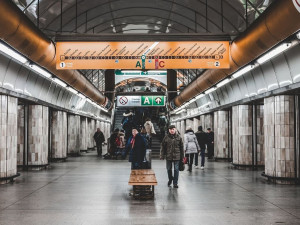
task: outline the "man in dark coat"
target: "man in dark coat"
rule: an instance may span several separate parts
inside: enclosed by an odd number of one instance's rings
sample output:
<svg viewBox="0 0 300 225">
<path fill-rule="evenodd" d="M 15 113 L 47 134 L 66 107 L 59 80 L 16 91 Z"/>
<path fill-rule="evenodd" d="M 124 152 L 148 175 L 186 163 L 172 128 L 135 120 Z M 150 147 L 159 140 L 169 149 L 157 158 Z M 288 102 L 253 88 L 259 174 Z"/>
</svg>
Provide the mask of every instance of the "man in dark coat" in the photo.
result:
<svg viewBox="0 0 300 225">
<path fill-rule="evenodd" d="M 200 126 L 199 125 L 198 130 L 195 134 L 197 138 L 198 143 L 200 147 L 201 163 L 201 169 L 204 169 L 205 159 L 205 152 L 207 141 L 207 135 L 203 130 L 202 126 Z M 196 168 L 200 168 L 198 166 L 198 153 L 195 160 L 195 164 Z"/>
<path fill-rule="evenodd" d="M 208 128 L 207 131 L 207 139 L 208 139 L 207 143 L 208 155 L 208 159 L 213 159 L 214 153 L 214 132 L 210 129 L 212 128 Z"/>
<path fill-rule="evenodd" d="M 166 164 L 169 182 L 168 180 L 168 186 L 170 186 L 173 180 L 173 186 L 174 188 L 178 188 L 179 166 L 179 161 L 183 159 L 184 155 L 183 144 L 182 138 L 180 136 L 176 131 L 176 129 L 174 125 L 170 125 L 168 128 L 169 133 L 165 136 L 161 144 L 160 157 L 161 161 L 162 160 L 166 158 Z M 172 174 L 172 164 L 174 164 L 174 177 Z"/>
<path fill-rule="evenodd" d="M 113 132 L 110 137 L 110 145 L 108 151 L 111 156 L 114 157 L 117 149 L 117 145 L 116 140 L 118 137 L 119 133 L 119 129 L 117 127 Z"/>
<path fill-rule="evenodd" d="M 96 143 L 98 156 L 101 156 L 102 154 L 102 144 L 105 140 L 104 136 L 100 129 L 101 128 L 97 128 L 97 130 L 94 135 L 95 136 L 93 136 Z"/>
<path fill-rule="evenodd" d="M 133 163 L 132 164 L 131 169 L 142 169 L 142 162 L 144 161 L 146 152 L 146 143 L 143 137 L 139 134 L 138 129 L 139 128 L 133 127 L 132 130 L 132 136 L 130 136 L 127 142 L 126 148 L 129 153 L 129 162 Z"/>
</svg>

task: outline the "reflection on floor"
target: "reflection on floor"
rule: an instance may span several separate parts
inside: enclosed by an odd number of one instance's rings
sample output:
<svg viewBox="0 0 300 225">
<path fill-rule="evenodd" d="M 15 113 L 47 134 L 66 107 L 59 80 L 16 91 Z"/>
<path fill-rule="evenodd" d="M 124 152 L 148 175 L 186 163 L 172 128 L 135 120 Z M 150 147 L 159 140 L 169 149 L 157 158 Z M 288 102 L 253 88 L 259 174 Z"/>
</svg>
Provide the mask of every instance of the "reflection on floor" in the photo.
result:
<svg viewBox="0 0 300 225">
<path fill-rule="evenodd" d="M 132 187 L 128 185 L 130 170 L 130 164 L 125 160 L 105 160 L 97 158 L 94 152 L 75 158 L 68 158 L 67 163 L 54 163 L 48 170 L 32 172 L 23 172 L 14 184 L 0 185 L 0 224 L 26 225 L 41 224 L 115 224 L 187 224 L 191 225 L 204 224 L 300 224 L 300 187 L 298 186 L 268 184 L 260 175 L 261 171 L 244 171 L 231 169 L 230 164 L 219 162 L 208 162 L 204 171 L 195 168 L 192 173 L 185 171 L 180 173 L 179 184 L 179 189 L 168 188 L 165 161 L 153 160 L 152 164 L 158 181 L 155 191 L 155 200 L 140 201 L 132 199 L 129 194 Z"/>
</svg>

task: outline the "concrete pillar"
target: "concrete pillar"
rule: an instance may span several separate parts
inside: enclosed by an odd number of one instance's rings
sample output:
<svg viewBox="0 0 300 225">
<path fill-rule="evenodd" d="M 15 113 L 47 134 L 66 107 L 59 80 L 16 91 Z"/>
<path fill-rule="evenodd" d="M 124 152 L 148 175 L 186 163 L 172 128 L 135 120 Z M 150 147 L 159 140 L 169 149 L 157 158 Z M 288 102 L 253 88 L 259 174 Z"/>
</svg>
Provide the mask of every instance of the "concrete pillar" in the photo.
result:
<svg viewBox="0 0 300 225">
<path fill-rule="evenodd" d="M 181 123 L 182 122 L 178 121 L 176 123 L 176 128 L 179 133 L 181 133 Z"/>
<path fill-rule="evenodd" d="M 95 149 L 93 148 L 97 145 L 96 144 L 93 137 L 96 130 L 96 121 L 93 119 L 91 119 L 90 128 L 89 133 L 87 134 L 90 140 L 90 148 Z"/>
<path fill-rule="evenodd" d="M 264 105 L 257 105 L 256 108 L 256 117 L 257 135 L 256 139 L 257 151 L 256 156 L 257 164 L 258 166 L 262 166 L 265 165 L 265 159 L 264 140 Z"/>
<path fill-rule="evenodd" d="M 88 146 L 88 133 L 87 135 L 88 127 L 88 122 L 86 117 L 80 117 L 80 140 L 79 138 L 80 146 L 80 150 L 87 150 Z"/>
<path fill-rule="evenodd" d="M 80 154 L 80 143 L 79 139 L 81 138 L 80 135 L 80 116 L 76 115 L 68 115 L 68 154 L 72 155 L 76 155 L 75 156 Z"/>
<path fill-rule="evenodd" d="M 52 111 L 51 132 L 51 145 L 52 149 L 51 151 L 52 155 L 52 159 L 65 159 L 67 156 L 67 147 L 68 149 L 67 142 L 68 137 L 67 132 L 68 128 L 67 117 L 67 113 L 62 111 Z"/>
<path fill-rule="evenodd" d="M 184 135 L 186 128 L 186 124 L 185 120 L 181 120 L 180 123 L 181 123 L 180 130 L 180 134 L 182 138 L 183 139 L 184 139 Z"/>
<path fill-rule="evenodd" d="M 199 118 L 199 126 L 202 126 L 204 131 L 205 131 L 205 115 L 201 115 Z"/>
<path fill-rule="evenodd" d="M 240 105 L 232 107 L 232 138 L 233 160 L 233 164 L 243 166 L 252 166 L 253 162 L 253 157 L 252 126 L 253 125 L 252 118 L 252 105 Z"/>
<path fill-rule="evenodd" d="M 218 112 L 214 112 L 214 146 L 215 158 L 218 159 L 228 159 L 228 125 L 229 127 L 228 120 L 228 111 L 216 111 Z"/>
<path fill-rule="evenodd" d="M 190 127 L 193 129 L 193 120 L 191 119 L 186 119 L 186 130 L 189 126 Z"/>
<path fill-rule="evenodd" d="M 48 164 L 48 154 L 49 124 L 49 108 L 41 105 L 29 105 L 28 120 L 28 166 L 35 166 L 39 167 L 44 166 Z"/>
<path fill-rule="evenodd" d="M 18 105 L 18 117 L 17 122 L 18 126 L 17 133 L 17 165 L 23 165 L 24 161 L 24 157 L 25 139 L 25 106 L 23 105 Z"/>
<path fill-rule="evenodd" d="M 294 96 L 282 95 L 280 96 L 275 96 L 264 99 L 264 116 L 265 148 L 265 175 L 272 179 L 278 183 L 289 183 L 289 181 L 275 179 L 277 178 L 295 178 L 295 135 L 294 128 L 295 124 L 294 115 L 295 110 L 294 103 Z"/>
<path fill-rule="evenodd" d="M 199 117 L 195 117 L 194 119 L 193 117 L 193 127 L 192 127 L 195 133 L 196 131 L 197 133 L 198 127 L 200 124 L 200 118 Z"/>
<path fill-rule="evenodd" d="M 92 119 L 88 118 L 87 133 L 87 148 L 89 149 L 93 148 L 92 139 L 91 141 L 90 133 L 92 130 Z"/>
<path fill-rule="evenodd" d="M 0 95 L 0 184 L 7 183 L 10 179 L 6 180 L 6 179 L 17 175 L 17 120 L 18 106 L 18 102 L 17 98 L 12 97 L 4 95 Z"/>
<path fill-rule="evenodd" d="M 206 133 L 207 129 L 208 128 L 214 129 L 213 128 L 213 114 L 206 114 L 204 117 L 204 125 L 203 129 Z"/>
</svg>

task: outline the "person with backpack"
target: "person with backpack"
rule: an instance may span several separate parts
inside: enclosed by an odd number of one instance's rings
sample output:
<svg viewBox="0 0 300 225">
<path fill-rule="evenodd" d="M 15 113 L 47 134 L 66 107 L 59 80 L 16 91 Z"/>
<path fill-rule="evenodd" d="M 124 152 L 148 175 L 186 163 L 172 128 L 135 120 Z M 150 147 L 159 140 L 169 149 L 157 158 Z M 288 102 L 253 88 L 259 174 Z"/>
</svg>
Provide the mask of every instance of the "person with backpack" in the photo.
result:
<svg viewBox="0 0 300 225">
<path fill-rule="evenodd" d="M 124 129 L 125 133 L 125 139 L 128 140 L 129 136 L 130 138 L 132 128 L 135 124 L 133 120 L 133 113 L 128 110 L 124 113 L 123 114 L 124 118 L 122 120 L 122 128 Z"/>
<path fill-rule="evenodd" d="M 104 132 L 101 132 L 100 128 L 97 128 L 97 130 L 94 135 L 93 137 L 96 143 L 97 148 L 97 152 L 98 156 L 102 156 L 102 144 L 105 140 L 103 133 Z"/>
</svg>

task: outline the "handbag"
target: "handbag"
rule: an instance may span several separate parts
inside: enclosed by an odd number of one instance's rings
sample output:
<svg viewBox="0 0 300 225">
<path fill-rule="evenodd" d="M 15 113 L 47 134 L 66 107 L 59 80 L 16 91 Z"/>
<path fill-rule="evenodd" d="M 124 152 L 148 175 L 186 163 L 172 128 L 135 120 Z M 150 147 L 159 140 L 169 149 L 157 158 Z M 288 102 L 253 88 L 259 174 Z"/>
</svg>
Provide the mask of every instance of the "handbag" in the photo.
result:
<svg viewBox="0 0 300 225">
<path fill-rule="evenodd" d="M 188 157 L 184 157 L 182 161 L 183 161 L 184 164 L 187 164 L 188 162 Z"/>
<path fill-rule="evenodd" d="M 183 161 L 184 160 L 180 160 L 179 165 L 179 171 L 184 171 L 185 169 L 185 165 Z"/>
</svg>

